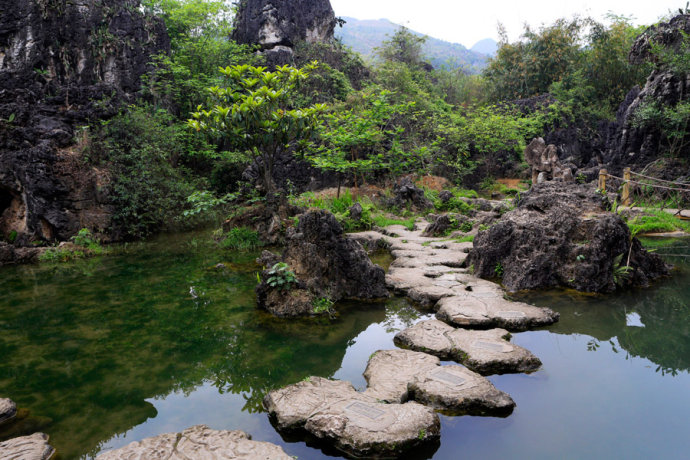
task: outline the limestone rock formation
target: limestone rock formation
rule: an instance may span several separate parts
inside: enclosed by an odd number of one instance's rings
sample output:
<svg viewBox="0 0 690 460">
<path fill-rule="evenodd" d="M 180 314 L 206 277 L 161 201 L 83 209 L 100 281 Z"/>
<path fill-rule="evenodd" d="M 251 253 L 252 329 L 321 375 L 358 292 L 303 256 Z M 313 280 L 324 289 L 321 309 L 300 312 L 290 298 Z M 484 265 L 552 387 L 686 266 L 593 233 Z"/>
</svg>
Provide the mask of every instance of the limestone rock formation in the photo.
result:
<svg viewBox="0 0 690 460">
<path fill-rule="evenodd" d="M 336 20 L 333 10 L 328 0 L 246 0 L 241 3 L 235 22 L 232 38 L 239 43 L 259 46 L 270 64 L 285 64 L 291 62 L 295 45 L 300 42 L 327 42 L 332 41 Z"/>
<path fill-rule="evenodd" d="M 109 181 L 106 173 L 87 168 L 65 148 L 73 144 L 77 127 L 112 114 L 122 102 L 130 100 L 139 89 L 141 75 L 147 70 L 151 55 L 169 50 L 169 43 L 163 21 L 140 12 L 138 0 L 79 0 L 71 2 L 16 1 L 4 1 L 0 18 L 0 232 L 4 238 L 11 232 L 17 232 L 15 244 L 21 246 L 33 240 L 66 240 L 81 228 L 104 229 L 109 225 L 110 210 L 104 193 Z"/>
<path fill-rule="evenodd" d="M 393 198 L 389 201 L 389 206 L 404 209 L 408 207 L 421 211 L 432 208 L 433 204 L 430 200 L 426 198 L 422 189 L 416 186 L 410 177 L 405 177 L 393 186 Z"/>
<path fill-rule="evenodd" d="M 269 393 L 264 400 L 264 406 L 281 431 L 302 429 L 321 439 L 331 442 L 339 449 L 353 456 L 373 458 L 399 456 L 404 452 L 419 445 L 437 440 L 440 435 L 440 420 L 433 410 L 414 402 L 403 404 L 386 404 L 371 396 L 357 392 L 349 382 L 333 381 L 319 377 L 311 377 L 306 380 Z"/>
<path fill-rule="evenodd" d="M 49 460 L 55 456 L 56 450 L 48 443 L 49 437 L 43 433 L 35 433 L 31 435 L 15 438 L 6 441 L 0 442 L 0 458 L 4 459 L 19 460 Z"/>
<path fill-rule="evenodd" d="M 516 209 L 504 214 L 500 220 L 487 230 L 479 233 L 474 241 L 474 247 L 470 254 L 469 263 L 473 265 L 475 274 L 484 278 L 502 277 L 502 285 L 511 291 L 562 286 L 588 292 L 611 292 L 618 286 L 647 286 L 653 280 L 667 274 L 669 269 L 660 257 L 644 250 L 636 239 L 632 238 L 625 222 L 617 215 L 611 212 L 608 200 L 589 186 L 551 182 L 535 186 L 516 201 Z M 629 263 L 630 269 L 622 269 Z"/>
<path fill-rule="evenodd" d="M 631 164 L 644 166 L 658 158 L 668 147 L 661 142 L 661 133 L 657 126 L 647 127 L 633 127 L 633 121 L 636 111 L 644 104 L 655 101 L 666 107 L 671 107 L 682 101 L 690 101 L 690 74 L 677 74 L 659 63 L 648 78 L 643 88 L 633 88 L 619 108 L 614 132 L 604 158 L 605 162 L 613 166 L 613 170 L 622 169 L 621 166 Z M 663 22 L 649 28 L 637 38 L 629 55 L 630 62 L 638 64 L 647 60 L 655 61 L 652 51 L 652 42 L 661 45 L 666 49 L 678 50 L 685 34 L 690 33 L 690 14 L 682 14 L 673 18 L 668 22 Z M 690 152 L 686 146 L 683 152 L 673 152 L 677 155 L 687 157 Z"/>
<path fill-rule="evenodd" d="M 525 149 L 524 154 L 525 161 L 532 167 L 532 184 L 541 183 L 549 179 L 567 182 L 574 182 L 573 172 L 571 168 L 566 167 L 562 165 L 559 159 L 556 146 L 551 144 L 547 146 L 543 138 L 534 138 Z"/>
<path fill-rule="evenodd" d="M 125 447 L 104 453 L 98 456 L 96 460 L 128 460 L 137 459 L 158 460 L 216 459 L 257 460 L 261 459 L 270 460 L 289 460 L 293 458 L 285 453 L 281 447 L 270 443 L 253 441 L 249 435 L 242 431 L 225 431 L 213 430 L 204 425 L 198 425 L 177 433 L 168 433 L 131 443 Z"/>
<path fill-rule="evenodd" d="M 285 249 L 280 259 L 288 265 L 298 279 L 297 290 L 280 290 L 271 288 L 265 281 L 267 276 L 263 276 L 264 281 L 257 288 L 258 301 L 260 306 L 279 316 L 298 316 L 312 313 L 311 300 L 322 297 L 327 297 L 334 301 L 345 299 L 373 300 L 387 297 L 388 293 L 385 286 L 385 271 L 380 267 L 373 264 L 360 244 L 345 235 L 341 226 L 330 212 L 315 209 L 299 216 L 299 223 L 296 228 L 289 229 Z M 299 297 L 298 301 L 292 303 L 295 308 L 289 310 L 285 309 L 286 297 Z"/>
</svg>

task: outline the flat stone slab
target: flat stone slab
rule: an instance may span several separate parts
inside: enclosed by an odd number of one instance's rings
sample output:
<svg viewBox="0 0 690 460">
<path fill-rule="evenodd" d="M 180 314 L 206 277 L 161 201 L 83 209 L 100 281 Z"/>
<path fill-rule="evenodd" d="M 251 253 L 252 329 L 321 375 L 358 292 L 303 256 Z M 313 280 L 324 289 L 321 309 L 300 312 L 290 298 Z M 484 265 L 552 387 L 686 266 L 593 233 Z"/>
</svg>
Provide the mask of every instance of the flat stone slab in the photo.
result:
<svg viewBox="0 0 690 460">
<path fill-rule="evenodd" d="M 246 460 L 291 460 L 294 458 L 287 455 L 281 447 L 270 443 L 253 441 L 249 435 L 242 431 L 225 431 L 213 430 L 204 425 L 198 425 L 177 433 L 168 433 L 129 444 L 122 448 L 104 453 L 98 456 L 97 460 L 201 460 L 231 459 Z"/>
<path fill-rule="evenodd" d="M 15 417 L 17 413 L 17 408 L 15 403 L 11 400 L 7 398 L 0 398 L 0 426 L 4 423 L 9 421 Z"/>
<path fill-rule="evenodd" d="M 376 352 L 370 359 L 364 375 L 369 385 L 364 394 L 385 402 L 394 403 L 410 400 L 453 414 L 489 415 L 509 415 L 516 405 L 509 395 L 496 389 L 492 383 L 480 375 L 461 366 L 440 366 L 440 358 L 424 353 L 407 350 L 387 350 Z"/>
<path fill-rule="evenodd" d="M 54 448 L 49 443 L 49 436 L 43 433 L 34 433 L 33 435 L 20 437 L 0 442 L 0 458 L 4 460 L 48 460 L 54 457 L 56 452 Z"/>
<path fill-rule="evenodd" d="M 506 329 L 476 330 L 457 329 L 437 320 L 429 320 L 418 323 L 413 326 L 402 331 L 395 336 L 394 341 L 397 345 L 422 352 L 431 354 L 440 358 L 454 360 L 483 375 L 509 373 L 532 372 L 537 370 L 541 365 L 541 361 L 529 351 L 508 341 L 510 334 Z"/>
<path fill-rule="evenodd" d="M 523 331 L 531 328 L 549 325 L 558 321 L 560 315 L 550 309 L 537 307 L 520 302 L 515 302 L 505 299 L 503 290 L 492 283 L 484 282 L 468 283 L 464 289 L 451 296 L 443 296 L 436 305 L 437 318 L 450 324 L 467 328 L 488 328 L 499 327 L 514 331 Z"/>
<path fill-rule="evenodd" d="M 333 381 L 318 377 L 310 377 L 309 379 L 269 393 L 264 400 L 264 406 L 276 422 L 279 429 L 289 429 L 302 428 L 317 437 L 333 443 L 339 449 L 353 456 L 396 456 L 409 449 L 426 442 L 438 439 L 440 435 L 440 420 L 432 409 L 413 402 L 402 404 L 387 404 L 369 395 L 357 392 L 349 382 Z"/>
</svg>

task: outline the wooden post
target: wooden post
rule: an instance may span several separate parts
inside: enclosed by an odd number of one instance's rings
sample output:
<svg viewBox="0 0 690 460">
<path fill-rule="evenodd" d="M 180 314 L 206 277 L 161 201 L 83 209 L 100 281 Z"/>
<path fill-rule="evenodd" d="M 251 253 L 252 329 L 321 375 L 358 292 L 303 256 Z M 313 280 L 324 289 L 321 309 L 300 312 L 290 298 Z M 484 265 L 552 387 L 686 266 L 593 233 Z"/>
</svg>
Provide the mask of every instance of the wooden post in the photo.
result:
<svg viewBox="0 0 690 460">
<path fill-rule="evenodd" d="M 630 186 L 631 174 L 631 170 L 628 166 L 624 171 L 624 181 L 621 199 L 622 206 L 630 206 L 631 202 L 630 193 Z"/>
<path fill-rule="evenodd" d="M 599 173 L 598 184 L 598 189 L 603 192 L 606 192 L 606 179 L 608 175 L 608 173 L 606 169 L 601 169 Z"/>
</svg>

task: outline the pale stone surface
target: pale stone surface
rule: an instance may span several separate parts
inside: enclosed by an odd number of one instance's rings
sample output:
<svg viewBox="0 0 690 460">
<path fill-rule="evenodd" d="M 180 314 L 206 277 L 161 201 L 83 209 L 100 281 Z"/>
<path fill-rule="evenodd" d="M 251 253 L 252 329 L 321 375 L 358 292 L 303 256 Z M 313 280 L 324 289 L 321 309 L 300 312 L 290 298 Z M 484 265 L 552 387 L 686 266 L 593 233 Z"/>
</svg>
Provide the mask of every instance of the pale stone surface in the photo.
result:
<svg viewBox="0 0 690 460">
<path fill-rule="evenodd" d="M 440 364 L 440 360 L 436 357 L 428 354 L 405 350 L 382 350 L 373 354 L 368 363 L 364 376 L 368 384 L 368 388 L 364 393 L 381 401 L 389 403 L 402 403 L 408 401 L 408 383 L 413 380 L 416 374 L 436 369 Z"/>
<path fill-rule="evenodd" d="M 389 403 L 396 403 L 412 400 L 431 407 L 449 412 L 478 415 L 508 415 L 516 405 L 509 395 L 496 389 L 486 378 L 461 366 L 441 366 L 439 358 L 424 353 L 407 350 L 385 350 L 376 352 L 370 359 L 364 375 L 369 385 L 364 394 Z M 437 322 L 442 326 L 453 329 L 443 323 Z"/>
<path fill-rule="evenodd" d="M 451 324 L 463 327 L 475 328 L 499 327 L 515 331 L 523 331 L 530 328 L 544 326 L 552 324 L 558 320 L 559 314 L 549 309 L 536 307 L 520 302 L 505 300 L 503 291 L 493 283 L 486 282 L 468 283 L 469 290 L 462 291 L 456 295 L 441 298 L 437 304 L 437 318 Z"/>
<path fill-rule="evenodd" d="M 369 395 L 357 392 L 349 382 L 332 381 L 318 377 L 310 377 L 310 379 L 269 393 L 264 400 L 264 406 L 277 423 L 279 429 L 302 428 L 315 436 L 330 441 L 338 448 L 349 454 L 357 456 L 386 456 L 397 455 L 406 450 L 425 442 L 437 439 L 440 434 L 440 420 L 432 409 L 413 402 L 402 404 L 386 404 Z"/>
<path fill-rule="evenodd" d="M 456 414 L 483 415 L 497 415 L 508 416 L 513 410 L 516 404 L 508 394 L 497 389 L 490 381 L 478 374 L 464 367 L 455 365 L 441 366 L 424 373 L 417 374 L 409 385 L 410 398 L 422 404 Z"/>
<path fill-rule="evenodd" d="M 33 435 L 20 437 L 0 442 L 0 458 L 4 460 L 47 460 L 52 458 L 55 454 L 55 449 L 48 443 L 49 437 L 43 433 L 34 433 Z"/>
<path fill-rule="evenodd" d="M 17 412 L 16 404 L 11 400 L 7 398 L 0 398 L 0 424 L 1 424 L 15 417 Z"/>
<path fill-rule="evenodd" d="M 510 343 L 506 338 L 510 338 L 510 333 L 503 329 L 496 329 L 476 331 L 474 330 L 456 329 L 442 322 L 434 320 L 421 322 L 397 334 L 394 339 L 396 344 L 412 349 L 435 355 L 443 359 L 452 359 L 483 375 L 502 373 L 533 372 L 541 366 L 541 361 L 528 350 Z"/>
<path fill-rule="evenodd" d="M 420 305 L 437 311 L 437 318 L 454 325 L 471 328 L 483 328 L 500 327 L 516 331 L 552 324 L 558 320 L 559 314 L 549 309 L 532 306 L 524 303 L 507 300 L 504 291 L 499 285 L 472 275 L 462 266 L 473 243 L 459 243 L 421 236 L 426 226 L 423 222 L 418 224 L 419 229 L 411 231 L 401 226 L 387 226 L 383 233 L 372 231 L 349 236 L 372 246 L 382 241 L 389 245 L 394 259 L 385 278 L 387 286 L 400 294 L 404 294 Z"/>
<path fill-rule="evenodd" d="M 285 453 L 281 447 L 265 442 L 252 441 L 250 436 L 242 431 L 225 431 L 213 430 L 204 425 L 198 425 L 187 429 L 180 433 L 168 433 L 129 444 L 123 448 L 107 452 L 98 456 L 96 460 L 187 460 L 191 459 L 198 460 L 236 459 L 241 460 L 291 460 L 292 458 Z"/>
</svg>

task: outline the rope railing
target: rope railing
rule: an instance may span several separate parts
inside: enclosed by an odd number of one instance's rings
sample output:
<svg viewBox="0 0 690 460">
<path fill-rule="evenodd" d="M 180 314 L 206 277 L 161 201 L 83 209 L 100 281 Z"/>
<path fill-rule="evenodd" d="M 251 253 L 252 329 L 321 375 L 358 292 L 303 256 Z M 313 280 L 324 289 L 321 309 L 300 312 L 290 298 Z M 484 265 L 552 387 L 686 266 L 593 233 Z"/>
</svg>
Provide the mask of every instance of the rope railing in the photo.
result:
<svg viewBox="0 0 690 460">
<path fill-rule="evenodd" d="M 632 197 L 633 193 L 638 192 L 643 195 L 645 191 L 654 190 L 664 191 L 667 195 L 671 195 L 671 199 L 676 201 L 680 212 L 681 204 L 690 201 L 690 184 L 686 184 L 681 182 L 664 180 L 638 173 L 632 172 L 630 168 L 625 168 L 623 177 L 619 177 L 608 173 L 607 169 L 601 169 L 599 175 L 598 188 L 606 192 L 607 180 L 617 185 L 616 190 L 621 189 L 621 206 L 630 206 L 632 203 Z M 642 180 L 655 181 L 665 184 L 671 184 L 673 186 L 642 182 Z M 667 192 L 676 192 L 675 197 Z M 633 175 L 637 179 L 639 176 L 640 180 L 633 180 Z M 662 202 L 662 209 L 664 207 Z"/>
</svg>

